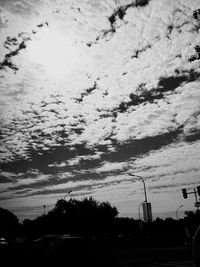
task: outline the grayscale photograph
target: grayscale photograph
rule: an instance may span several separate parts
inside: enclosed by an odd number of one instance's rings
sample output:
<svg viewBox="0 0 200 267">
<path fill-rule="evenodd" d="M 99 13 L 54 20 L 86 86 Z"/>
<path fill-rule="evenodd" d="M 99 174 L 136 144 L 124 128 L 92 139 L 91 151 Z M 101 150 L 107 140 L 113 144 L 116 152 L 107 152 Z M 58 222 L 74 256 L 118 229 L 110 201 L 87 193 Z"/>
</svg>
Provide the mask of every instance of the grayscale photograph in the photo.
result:
<svg viewBox="0 0 200 267">
<path fill-rule="evenodd" d="M 200 0 L 0 0 L 0 266 L 34 266 L 143 267 L 200 267 Z"/>
</svg>

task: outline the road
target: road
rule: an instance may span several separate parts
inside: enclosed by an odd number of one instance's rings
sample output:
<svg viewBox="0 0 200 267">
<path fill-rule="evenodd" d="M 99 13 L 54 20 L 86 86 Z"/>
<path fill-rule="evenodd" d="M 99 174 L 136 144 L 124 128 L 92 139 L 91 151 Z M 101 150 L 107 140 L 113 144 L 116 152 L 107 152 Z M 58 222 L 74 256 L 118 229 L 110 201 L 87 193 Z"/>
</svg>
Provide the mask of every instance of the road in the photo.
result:
<svg viewBox="0 0 200 267">
<path fill-rule="evenodd" d="M 116 266 L 123 267 L 196 267 L 192 258 L 191 253 L 188 248 L 189 247 L 181 247 L 155 247 L 149 248 L 151 247 L 143 248 L 120 248 L 113 251 L 113 255 L 112 259 L 114 259 Z M 114 264 L 111 266 L 115 266 Z"/>
<path fill-rule="evenodd" d="M 43 263 L 44 266 L 61 266 L 63 262 L 67 262 L 67 267 L 76 266 L 81 266 L 83 265 L 95 267 L 140 267 L 196 267 L 192 259 L 191 252 L 187 246 L 155 247 L 148 246 L 146 247 L 133 246 L 133 244 L 121 243 L 110 242 L 107 240 L 100 242 L 89 240 L 79 237 L 75 237 L 64 235 L 62 236 L 48 236 L 36 239 L 32 242 L 28 243 L 24 242 L 18 242 L 9 247 L 2 254 L 7 262 L 15 263 L 15 264 L 24 262 L 25 267 L 30 260 L 36 265 Z"/>
<path fill-rule="evenodd" d="M 121 267 L 196 267 L 196 266 L 192 260 L 182 260 L 184 261 L 180 260 L 182 261 L 178 261 L 162 262 L 155 262 L 146 264 L 142 264 L 126 265 L 128 264 L 124 265 L 121 265 Z"/>
</svg>

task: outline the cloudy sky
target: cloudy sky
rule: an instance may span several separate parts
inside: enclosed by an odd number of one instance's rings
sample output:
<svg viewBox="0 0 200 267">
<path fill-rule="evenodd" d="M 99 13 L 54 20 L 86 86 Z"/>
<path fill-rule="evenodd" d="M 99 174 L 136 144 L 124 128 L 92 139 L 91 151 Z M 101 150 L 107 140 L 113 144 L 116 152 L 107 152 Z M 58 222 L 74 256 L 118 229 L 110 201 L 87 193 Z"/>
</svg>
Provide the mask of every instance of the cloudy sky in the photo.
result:
<svg viewBox="0 0 200 267">
<path fill-rule="evenodd" d="M 200 183 L 200 100 L 199 79 L 200 75 L 198 49 L 200 42 L 200 16 L 193 14 L 200 6 L 200 0 L 49 0 L 0 0 L 0 137 L 0 206 L 11 210 L 20 218 L 33 218 L 43 213 L 43 204 L 49 209 L 71 189 L 70 196 L 78 199 L 91 196 L 100 201 L 109 201 L 118 208 L 121 216 L 138 217 L 138 205 L 144 200 L 143 186 L 141 180 L 128 174 L 141 175 L 146 181 L 148 199 L 152 204 L 153 214 L 174 212 L 179 205 L 184 205 L 183 210 L 194 210 L 194 195 L 189 195 L 188 199 L 183 199 L 181 190 L 184 186 L 189 192 Z"/>
</svg>

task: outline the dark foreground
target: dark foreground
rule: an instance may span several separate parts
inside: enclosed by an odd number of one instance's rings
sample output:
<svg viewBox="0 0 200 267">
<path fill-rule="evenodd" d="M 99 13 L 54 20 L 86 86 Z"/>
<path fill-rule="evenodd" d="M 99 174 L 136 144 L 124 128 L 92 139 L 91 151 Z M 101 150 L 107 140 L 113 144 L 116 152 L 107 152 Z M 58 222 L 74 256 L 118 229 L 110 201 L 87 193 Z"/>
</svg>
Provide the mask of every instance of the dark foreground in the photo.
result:
<svg viewBox="0 0 200 267">
<path fill-rule="evenodd" d="M 155 244 L 135 244 L 133 240 L 124 240 L 119 238 L 111 239 L 74 237 L 69 235 L 51 235 L 31 240 L 19 239 L 12 241 L 8 246 L 0 247 L 1 259 L 1 263 L 4 263 L 4 266 L 33 266 L 70 266 L 94 266 L 139 267 L 165 267 L 169 266 L 178 267 L 195 267 L 189 247 L 186 245 L 170 245 L 161 244 L 156 246 Z"/>
</svg>

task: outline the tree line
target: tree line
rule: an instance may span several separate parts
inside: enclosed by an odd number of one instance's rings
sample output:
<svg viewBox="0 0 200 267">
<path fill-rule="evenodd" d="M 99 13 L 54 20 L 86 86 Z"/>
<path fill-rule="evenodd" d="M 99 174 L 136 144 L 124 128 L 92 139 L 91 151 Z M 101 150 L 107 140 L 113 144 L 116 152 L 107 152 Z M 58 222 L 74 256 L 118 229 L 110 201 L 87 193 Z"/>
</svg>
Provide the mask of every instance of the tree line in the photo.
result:
<svg viewBox="0 0 200 267">
<path fill-rule="evenodd" d="M 99 202 L 91 197 L 80 200 L 72 198 L 68 200 L 60 199 L 50 211 L 46 214 L 39 216 L 32 220 L 26 219 L 20 224 L 18 219 L 14 214 L 7 210 L 0 208 L 0 237 L 13 238 L 20 236 L 32 239 L 45 235 L 54 234 L 62 235 L 63 234 L 69 234 L 75 236 L 102 238 L 120 238 L 121 242 L 124 240 L 128 240 L 135 241 L 137 245 L 142 244 L 144 242 L 151 242 L 167 244 L 168 243 L 184 243 L 190 239 L 194 235 L 197 228 L 200 223 L 200 212 L 187 212 L 184 219 L 175 220 L 171 218 L 162 219 L 157 218 L 151 222 L 145 222 L 131 218 L 119 217 L 117 208 L 108 202 Z"/>
</svg>

